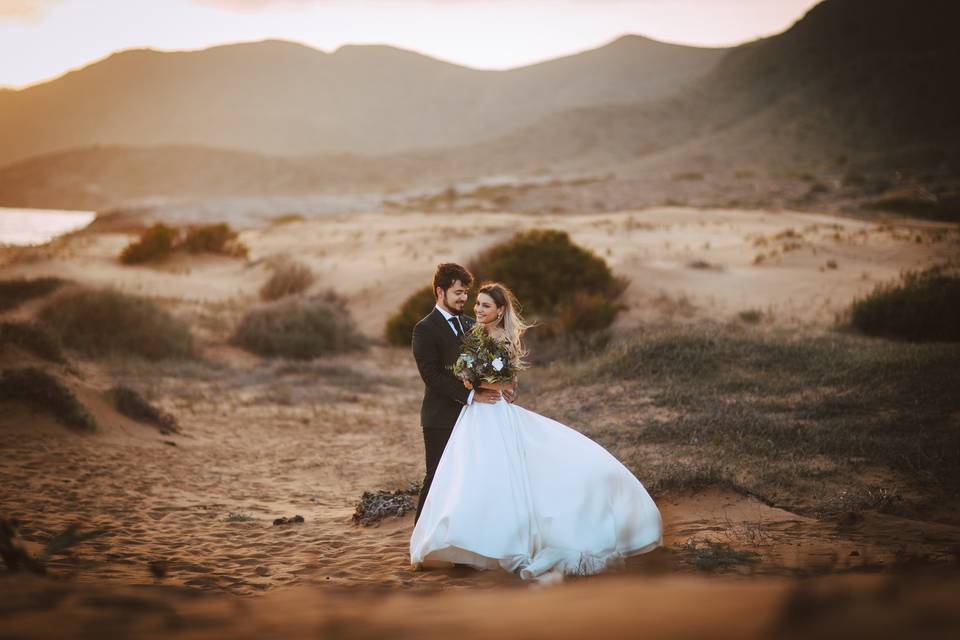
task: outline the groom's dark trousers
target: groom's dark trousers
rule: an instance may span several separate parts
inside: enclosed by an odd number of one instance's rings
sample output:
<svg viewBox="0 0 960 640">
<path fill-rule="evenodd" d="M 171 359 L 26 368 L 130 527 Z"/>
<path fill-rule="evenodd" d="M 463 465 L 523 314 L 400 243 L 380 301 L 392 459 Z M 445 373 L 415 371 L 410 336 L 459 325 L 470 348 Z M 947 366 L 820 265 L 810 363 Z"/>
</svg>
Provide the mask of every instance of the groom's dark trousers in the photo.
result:
<svg viewBox="0 0 960 640">
<path fill-rule="evenodd" d="M 461 343 L 452 326 L 435 307 L 432 312 L 415 325 L 413 333 L 412 348 L 418 369 L 425 386 L 425 390 L 421 410 L 421 423 L 424 438 L 426 471 L 416 510 L 415 523 L 418 519 L 430 489 L 437 466 L 462 408 L 466 405 L 470 393 L 448 367 L 453 365 L 459 356 Z M 466 316 L 460 316 L 463 330 L 468 331 L 475 321 Z"/>
</svg>

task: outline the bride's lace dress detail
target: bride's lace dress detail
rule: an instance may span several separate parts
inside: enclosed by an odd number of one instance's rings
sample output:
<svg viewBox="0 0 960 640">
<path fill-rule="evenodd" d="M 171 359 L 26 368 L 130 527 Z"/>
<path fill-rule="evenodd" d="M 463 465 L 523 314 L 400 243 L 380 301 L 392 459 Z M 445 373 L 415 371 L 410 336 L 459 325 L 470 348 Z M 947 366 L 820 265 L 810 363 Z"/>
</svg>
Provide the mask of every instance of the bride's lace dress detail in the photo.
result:
<svg viewBox="0 0 960 640">
<path fill-rule="evenodd" d="M 622 565 L 626 556 L 652 550 L 662 544 L 662 520 L 657 506 L 637 478 L 602 446 L 563 424 L 506 401 L 489 404 L 475 402 L 462 409 L 437 468 L 434 479 L 411 538 L 411 564 L 427 567 L 461 563 L 484 569 L 516 570 L 523 579 L 544 579 L 551 574 L 589 575 Z"/>
</svg>

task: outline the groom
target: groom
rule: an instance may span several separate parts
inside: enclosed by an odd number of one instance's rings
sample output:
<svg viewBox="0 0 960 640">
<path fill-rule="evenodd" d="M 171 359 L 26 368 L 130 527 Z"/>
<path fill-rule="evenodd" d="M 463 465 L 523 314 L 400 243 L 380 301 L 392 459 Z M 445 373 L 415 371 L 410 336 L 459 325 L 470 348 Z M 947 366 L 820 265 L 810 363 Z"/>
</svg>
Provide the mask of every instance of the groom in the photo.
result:
<svg viewBox="0 0 960 640">
<path fill-rule="evenodd" d="M 466 268 L 454 263 L 443 263 L 437 266 L 433 280 L 433 290 L 436 300 L 434 309 L 414 326 L 412 347 L 418 370 L 425 384 L 425 391 L 421 409 L 421 418 L 426 456 L 426 471 L 416 510 L 415 523 L 418 519 L 430 488 L 437 466 L 462 408 L 472 402 L 496 403 L 502 396 L 499 391 L 488 389 L 468 390 L 448 367 L 454 364 L 460 354 L 460 337 L 476 323 L 472 317 L 461 315 L 474 277 Z M 513 401 L 513 394 L 508 390 L 502 394 L 509 401 Z"/>
</svg>

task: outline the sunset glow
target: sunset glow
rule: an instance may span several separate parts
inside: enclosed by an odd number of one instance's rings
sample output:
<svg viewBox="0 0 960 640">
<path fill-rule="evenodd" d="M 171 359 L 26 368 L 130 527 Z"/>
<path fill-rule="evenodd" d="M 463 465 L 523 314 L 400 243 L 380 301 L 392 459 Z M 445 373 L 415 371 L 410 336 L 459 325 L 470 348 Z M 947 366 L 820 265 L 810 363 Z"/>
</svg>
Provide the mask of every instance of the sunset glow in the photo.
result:
<svg viewBox="0 0 960 640">
<path fill-rule="evenodd" d="M 728 46 L 785 30 L 815 4 L 814 0 L 391 0 L 23 0 L 0 0 L 0 86 L 21 87 L 45 80 L 123 49 L 145 47 L 164 49 L 196 49 L 224 43 L 274 38 L 292 40 L 330 52 L 343 44 L 389 44 L 475 68 L 501 69 L 520 66 L 598 46 L 628 32 L 664 41 L 703 46 Z"/>
</svg>

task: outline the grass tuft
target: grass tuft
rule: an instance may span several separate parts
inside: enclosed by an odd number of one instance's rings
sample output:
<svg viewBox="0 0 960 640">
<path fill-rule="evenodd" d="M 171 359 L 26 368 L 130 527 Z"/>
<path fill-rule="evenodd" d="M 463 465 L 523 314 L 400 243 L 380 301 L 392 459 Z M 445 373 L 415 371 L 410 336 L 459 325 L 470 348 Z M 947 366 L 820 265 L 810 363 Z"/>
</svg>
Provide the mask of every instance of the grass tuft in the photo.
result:
<svg viewBox="0 0 960 640">
<path fill-rule="evenodd" d="M 139 392 L 132 388 L 124 385 L 118 385 L 111 389 L 114 406 L 118 412 L 136 421 L 151 424 L 157 427 L 163 435 L 179 431 L 178 425 L 175 417 L 150 404 Z"/>
<path fill-rule="evenodd" d="M 259 291 L 260 298 L 264 301 L 274 301 L 284 297 L 304 292 L 314 283 L 315 277 L 310 267 L 303 263 L 295 260 L 288 259 L 281 261 L 274 266 L 272 275 Z"/>
<path fill-rule="evenodd" d="M 7 345 L 14 346 L 26 350 L 43 359 L 58 364 L 67 364 L 67 360 L 63 352 L 59 339 L 37 323 L 29 322 L 0 322 L 0 347 Z"/>
<path fill-rule="evenodd" d="M 698 569 L 711 572 L 724 570 L 734 566 L 754 563 L 760 560 L 759 554 L 752 551 L 734 549 L 727 543 L 722 543 L 705 539 L 698 539 L 694 538 L 679 546 L 680 552 L 687 556 L 692 564 Z"/>
<path fill-rule="evenodd" d="M 230 512 L 224 519 L 225 522 L 249 522 L 254 521 L 257 519 L 248 513 Z"/>
<path fill-rule="evenodd" d="M 324 294 L 302 299 L 286 299 L 253 309 L 244 316 L 230 342 L 262 356 L 274 356 L 298 359 L 308 359 L 366 348 L 366 339 L 359 332 L 342 298 L 330 290 Z"/>
<path fill-rule="evenodd" d="M 61 381 L 51 374 L 34 366 L 3 370 L 0 374 L 0 401 L 23 403 L 34 410 L 48 412 L 64 425 L 86 431 L 94 431 L 97 425 L 93 417 L 73 393 Z"/>
<path fill-rule="evenodd" d="M 551 377 L 524 392 L 535 411 L 540 398 L 553 398 L 553 406 L 567 406 L 556 418 L 570 425 L 585 424 L 587 434 L 633 450 L 627 462 L 641 477 L 666 490 L 720 486 L 813 513 L 830 513 L 850 507 L 898 513 L 921 507 L 935 508 L 960 485 L 960 431 L 955 427 L 960 404 L 960 346 L 889 342 L 838 333 L 815 335 L 760 334 L 737 325 L 657 326 L 616 342 L 587 361 L 551 366 Z M 864 499 L 841 499 L 817 489 L 823 476 L 849 473 L 849 489 Z M 616 395 L 594 401 L 561 402 L 568 390 L 581 388 L 585 383 L 600 389 L 618 388 Z M 868 468 L 883 476 L 884 493 L 876 489 L 877 482 L 857 473 Z M 910 495 L 913 486 L 923 497 L 914 504 L 887 496 Z M 649 450 L 668 447 L 671 456 L 658 457 Z M 613 427 L 594 426 L 602 419 Z"/>
<path fill-rule="evenodd" d="M 42 322 L 51 327 L 60 337 L 64 344 L 89 356 L 133 355 L 152 360 L 188 358 L 194 355 L 194 342 L 188 326 L 151 300 L 143 297 L 125 294 L 109 289 L 97 290 L 82 290 L 59 298 L 42 310 L 39 316 Z"/>
<path fill-rule="evenodd" d="M 24 279 L 17 279 L 0 281 L 0 312 L 8 311 L 31 299 L 44 296 L 62 286 L 66 281 L 59 278 L 47 277 L 48 278 Z"/>
<path fill-rule="evenodd" d="M 950 273 L 944 265 L 936 265 L 921 271 L 908 271 L 902 274 L 899 283 L 878 285 L 868 296 L 854 300 L 850 312 L 850 322 L 853 327 L 869 335 L 896 338 L 919 342 L 943 341 L 948 342 L 960 342 L 960 276 Z"/>
</svg>

